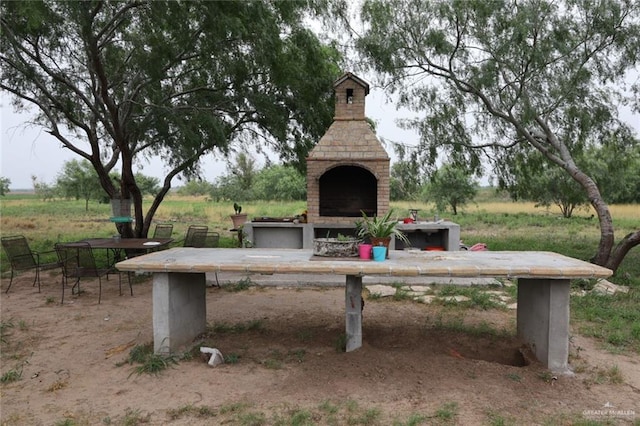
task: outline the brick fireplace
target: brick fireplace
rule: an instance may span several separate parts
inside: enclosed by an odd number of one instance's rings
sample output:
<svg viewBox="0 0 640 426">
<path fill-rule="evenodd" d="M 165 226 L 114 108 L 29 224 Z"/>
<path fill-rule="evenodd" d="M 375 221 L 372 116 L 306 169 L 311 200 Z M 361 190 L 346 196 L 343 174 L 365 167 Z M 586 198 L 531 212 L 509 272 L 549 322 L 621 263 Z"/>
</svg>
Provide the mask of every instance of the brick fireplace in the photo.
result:
<svg viewBox="0 0 640 426">
<path fill-rule="evenodd" d="M 365 117 L 365 98 L 369 92 L 369 84 L 351 73 L 345 73 L 334 84 L 336 102 L 334 120 L 330 127 L 307 157 L 307 222 L 258 220 L 245 223 L 243 227 L 244 235 L 253 247 L 270 248 L 312 249 L 314 238 L 343 234 L 348 235 L 355 230 L 355 221 L 361 217 L 363 211 L 369 216 L 382 216 L 389 210 L 390 184 L 390 159 Z M 449 250 L 459 250 L 459 225 L 450 222 L 439 221 L 410 224 L 398 224 L 398 228 L 407 233 L 413 247 L 437 246 Z M 393 239 L 389 247 L 403 250 L 404 243 L 397 245 Z"/>
<path fill-rule="evenodd" d="M 352 224 L 364 212 L 368 215 L 381 215 L 389 210 L 389 157 L 365 117 L 365 98 L 369 92 L 369 84 L 351 73 L 346 73 L 334 83 L 336 102 L 334 120 L 329 129 L 310 153 L 307 159 L 307 200 L 308 222 L 315 224 Z"/>
</svg>

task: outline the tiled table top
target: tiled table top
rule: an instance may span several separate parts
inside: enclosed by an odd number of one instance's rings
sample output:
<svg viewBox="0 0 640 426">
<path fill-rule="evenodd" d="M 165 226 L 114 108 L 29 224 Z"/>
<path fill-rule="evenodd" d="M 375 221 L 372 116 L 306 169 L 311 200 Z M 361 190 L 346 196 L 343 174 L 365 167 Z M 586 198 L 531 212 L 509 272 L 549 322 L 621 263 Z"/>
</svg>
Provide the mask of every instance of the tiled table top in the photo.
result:
<svg viewBox="0 0 640 426">
<path fill-rule="evenodd" d="M 610 270 L 587 262 L 550 252 L 521 251 L 515 252 L 477 251 L 428 252 L 422 251 L 391 251 L 390 258 L 382 262 L 366 261 L 355 258 L 351 260 L 335 259 L 317 260 L 310 250 L 282 249 L 229 249 L 173 248 L 122 261 L 116 265 L 121 271 L 202 273 L 211 272 L 239 272 L 276 274 L 299 273 L 353 275 L 358 276 L 373 275 L 396 276 L 469 277 L 550 278 L 554 279 L 605 278 L 613 274 Z"/>
</svg>

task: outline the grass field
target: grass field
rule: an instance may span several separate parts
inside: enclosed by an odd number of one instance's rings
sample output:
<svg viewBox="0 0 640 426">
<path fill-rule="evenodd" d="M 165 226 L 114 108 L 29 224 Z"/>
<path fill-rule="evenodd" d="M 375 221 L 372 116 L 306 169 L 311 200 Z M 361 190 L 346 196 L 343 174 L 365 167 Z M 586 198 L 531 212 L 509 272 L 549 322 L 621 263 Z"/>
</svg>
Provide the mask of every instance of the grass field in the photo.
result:
<svg viewBox="0 0 640 426">
<path fill-rule="evenodd" d="M 457 216 L 435 211 L 433 204 L 409 202 L 391 203 L 400 217 L 407 215 L 409 209 L 419 209 L 420 219 L 432 218 L 437 214 L 461 225 L 461 239 L 468 245 L 483 241 L 492 250 L 533 250 L 552 251 L 585 260 L 594 255 L 599 238 L 599 226 L 591 211 L 580 210 L 570 219 L 565 219 L 555 210 L 538 209 L 531 203 L 514 203 L 485 192 L 480 194 L 478 203 L 467 206 Z M 0 199 L 0 212 L 2 216 L 2 236 L 22 234 L 28 238 L 33 249 L 41 251 L 52 249 L 55 242 L 76 240 L 91 237 L 109 237 L 116 233 L 115 226 L 109 221 L 110 205 L 90 203 L 87 211 L 83 201 L 69 200 L 41 201 L 31 194 L 10 194 Z M 572 317 L 579 321 L 581 333 L 599 338 L 614 350 L 630 349 L 640 353 L 640 247 L 636 247 L 628 255 L 611 281 L 631 288 L 630 293 L 611 296 L 590 295 L 572 299 Z M 155 223 L 170 222 L 174 224 L 174 238 L 181 239 L 190 224 L 204 224 L 221 233 L 221 247 L 237 247 L 236 235 L 230 231 L 233 202 L 215 203 L 203 197 L 185 197 L 171 195 L 162 204 L 154 219 Z M 243 202 L 243 211 L 250 216 L 292 216 L 302 213 L 306 207 L 306 202 Z M 617 239 L 640 227 L 640 205 L 617 205 L 611 207 Z M 3 252 L 1 260 L 3 274 L 10 270 Z M 588 289 L 593 283 L 576 281 L 575 286 Z"/>
</svg>

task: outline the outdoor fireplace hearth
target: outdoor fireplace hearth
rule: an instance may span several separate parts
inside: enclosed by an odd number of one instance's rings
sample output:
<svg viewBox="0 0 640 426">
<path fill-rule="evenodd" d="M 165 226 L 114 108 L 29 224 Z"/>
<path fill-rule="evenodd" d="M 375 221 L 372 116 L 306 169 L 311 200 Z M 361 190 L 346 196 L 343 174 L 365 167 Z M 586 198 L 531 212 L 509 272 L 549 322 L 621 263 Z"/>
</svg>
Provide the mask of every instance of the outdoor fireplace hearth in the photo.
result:
<svg viewBox="0 0 640 426">
<path fill-rule="evenodd" d="M 390 159 L 365 116 L 365 98 L 369 92 L 369 84 L 352 74 L 347 72 L 334 83 L 336 103 L 334 121 L 327 131 L 307 157 L 307 221 L 282 221 L 271 218 L 257 218 L 243 226 L 244 238 L 257 248 L 297 248 L 312 249 L 314 238 L 335 237 L 341 235 L 352 235 L 355 231 L 355 221 L 365 213 L 370 217 L 383 215 L 389 211 L 390 181 Z M 408 233 L 412 245 L 442 247 L 446 250 L 459 250 L 459 225 L 449 222 L 398 225 Z M 393 239 L 389 248 L 402 249 L 407 248 Z"/>
</svg>

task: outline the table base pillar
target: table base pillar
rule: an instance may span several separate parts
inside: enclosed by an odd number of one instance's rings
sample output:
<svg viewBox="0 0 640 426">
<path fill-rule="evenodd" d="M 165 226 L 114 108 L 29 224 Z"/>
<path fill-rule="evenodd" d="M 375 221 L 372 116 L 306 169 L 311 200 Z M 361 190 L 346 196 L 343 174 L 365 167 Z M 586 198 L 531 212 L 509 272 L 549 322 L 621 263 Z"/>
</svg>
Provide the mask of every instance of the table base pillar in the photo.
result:
<svg viewBox="0 0 640 426">
<path fill-rule="evenodd" d="M 346 316 L 345 320 L 346 328 L 346 353 L 362 347 L 362 277 L 358 276 L 346 275 L 346 282 L 345 298 Z"/>
<path fill-rule="evenodd" d="M 517 332 L 519 337 L 530 346 L 536 356 L 546 367 L 555 372 L 566 373 L 570 371 L 568 366 L 569 338 L 570 280 L 544 279 L 525 279 L 519 278 L 518 283 L 517 308 Z"/>
<path fill-rule="evenodd" d="M 171 353 L 183 346 L 192 342 L 194 338 L 206 330 L 206 277 L 204 273 L 153 273 L 153 313 L 154 353 Z"/>
</svg>

